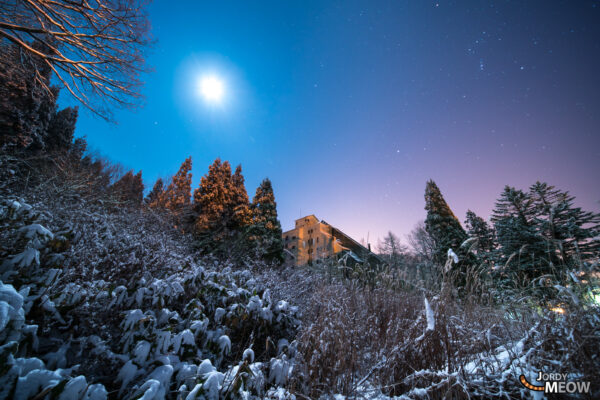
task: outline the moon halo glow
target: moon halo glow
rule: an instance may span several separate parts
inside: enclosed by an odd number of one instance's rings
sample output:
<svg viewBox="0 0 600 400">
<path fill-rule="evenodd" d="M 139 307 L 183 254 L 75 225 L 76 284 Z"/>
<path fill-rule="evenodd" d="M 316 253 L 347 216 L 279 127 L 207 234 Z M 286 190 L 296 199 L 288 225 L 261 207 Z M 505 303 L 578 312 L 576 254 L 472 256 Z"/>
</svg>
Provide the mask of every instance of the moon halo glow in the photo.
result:
<svg viewBox="0 0 600 400">
<path fill-rule="evenodd" d="M 210 76 L 206 76 L 201 79 L 199 85 L 200 93 L 206 102 L 214 104 L 220 103 L 222 101 L 224 94 L 224 85 L 222 81 L 217 76 L 212 75 Z"/>
</svg>

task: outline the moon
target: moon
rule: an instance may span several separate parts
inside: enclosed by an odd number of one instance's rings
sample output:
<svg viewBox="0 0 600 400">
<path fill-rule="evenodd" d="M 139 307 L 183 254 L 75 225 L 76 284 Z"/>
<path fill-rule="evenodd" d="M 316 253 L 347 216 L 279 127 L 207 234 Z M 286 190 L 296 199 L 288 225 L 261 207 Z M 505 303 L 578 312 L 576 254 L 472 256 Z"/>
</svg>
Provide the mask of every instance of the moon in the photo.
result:
<svg viewBox="0 0 600 400">
<path fill-rule="evenodd" d="M 224 94 L 224 85 L 222 80 L 215 76 L 213 75 L 203 77 L 200 81 L 200 93 L 206 102 L 216 104 L 214 103 L 219 103 L 222 101 Z"/>
</svg>

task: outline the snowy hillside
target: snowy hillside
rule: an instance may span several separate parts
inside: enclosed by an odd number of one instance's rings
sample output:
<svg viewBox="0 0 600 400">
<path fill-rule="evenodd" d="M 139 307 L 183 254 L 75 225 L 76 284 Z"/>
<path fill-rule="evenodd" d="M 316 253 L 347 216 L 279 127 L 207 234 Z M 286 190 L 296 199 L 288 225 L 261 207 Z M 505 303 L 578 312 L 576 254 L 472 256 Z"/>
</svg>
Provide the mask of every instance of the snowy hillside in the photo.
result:
<svg viewBox="0 0 600 400">
<path fill-rule="evenodd" d="M 279 387 L 287 383 L 295 353 L 293 338 L 297 326 L 296 309 L 283 300 L 275 299 L 245 270 L 235 270 L 214 261 L 194 259 L 185 243 L 156 216 L 129 211 L 107 213 L 105 206 L 81 199 L 56 197 L 51 211 L 44 202 L 5 197 L 0 206 L 3 250 L 10 252 L 0 267 L 0 356 L 3 361 L 0 398 L 27 399 L 49 393 L 61 399 L 147 398 L 217 399 L 224 396 L 246 398 L 285 397 L 285 390 Z"/>
</svg>

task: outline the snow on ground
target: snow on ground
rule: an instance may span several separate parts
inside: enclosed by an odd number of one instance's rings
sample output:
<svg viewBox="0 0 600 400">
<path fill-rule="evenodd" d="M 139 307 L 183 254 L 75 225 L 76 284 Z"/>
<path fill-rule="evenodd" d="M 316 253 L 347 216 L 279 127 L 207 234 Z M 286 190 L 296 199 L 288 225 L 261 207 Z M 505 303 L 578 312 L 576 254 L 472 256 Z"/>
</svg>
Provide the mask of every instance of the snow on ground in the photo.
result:
<svg viewBox="0 0 600 400">
<path fill-rule="evenodd" d="M 4 228 L 2 238 L 12 251 L 0 262 L 0 359 L 4 360 L 7 370 L 0 378 L 0 398 L 28 399 L 50 391 L 61 399 L 108 399 L 108 392 L 117 391 L 119 398 L 164 399 L 218 399 L 227 395 L 233 398 L 291 398 L 281 386 L 285 385 L 292 369 L 294 353 L 294 333 L 297 327 L 297 309 L 284 301 L 273 301 L 270 292 L 256 282 L 249 270 L 237 270 L 211 260 L 197 260 L 177 247 L 176 241 L 163 239 L 160 232 L 133 231 L 143 227 L 133 224 L 126 228 L 123 214 L 114 216 L 82 206 L 76 223 L 63 219 L 29 204 L 22 199 L 3 200 L 0 206 L 0 220 Z M 265 347 L 267 340 L 286 345 Z M 108 378 L 102 371 L 116 371 Z M 93 249 L 83 247 L 91 242 Z"/>
</svg>

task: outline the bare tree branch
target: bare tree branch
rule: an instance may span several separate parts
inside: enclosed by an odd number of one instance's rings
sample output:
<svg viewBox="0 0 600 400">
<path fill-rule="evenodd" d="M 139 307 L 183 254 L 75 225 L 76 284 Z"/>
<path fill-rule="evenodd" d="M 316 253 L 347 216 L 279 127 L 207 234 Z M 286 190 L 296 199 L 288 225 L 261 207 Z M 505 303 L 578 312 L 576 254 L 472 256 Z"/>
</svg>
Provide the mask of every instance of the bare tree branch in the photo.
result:
<svg viewBox="0 0 600 400">
<path fill-rule="evenodd" d="M 139 76 L 148 70 L 145 63 L 145 51 L 151 42 L 148 17 L 146 12 L 147 0 L 8 0 L 0 2 L 0 41 L 12 42 L 27 55 L 40 61 L 37 65 L 48 65 L 57 76 L 57 80 L 75 98 L 94 113 L 107 120 L 112 120 L 111 105 L 129 108 L 138 106 L 142 97 L 140 91 L 143 84 Z M 36 41 L 44 45 L 42 50 L 32 45 Z"/>
</svg>

